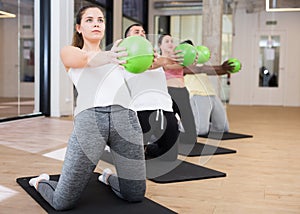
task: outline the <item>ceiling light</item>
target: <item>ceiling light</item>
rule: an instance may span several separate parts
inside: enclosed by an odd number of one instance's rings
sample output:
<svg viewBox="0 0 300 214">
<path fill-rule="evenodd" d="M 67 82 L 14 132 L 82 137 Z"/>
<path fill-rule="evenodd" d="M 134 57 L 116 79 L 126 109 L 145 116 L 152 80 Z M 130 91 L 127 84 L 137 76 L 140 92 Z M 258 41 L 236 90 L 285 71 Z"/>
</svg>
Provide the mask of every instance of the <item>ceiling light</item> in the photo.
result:
<svg viewBox="0 0 300 214">
<path fill-rule="evenodd" d="M 0 18 L 15 18 L 16 16 L 17 15 L 8 12 L 2 11 L 0 9 Z"/>
</svg>

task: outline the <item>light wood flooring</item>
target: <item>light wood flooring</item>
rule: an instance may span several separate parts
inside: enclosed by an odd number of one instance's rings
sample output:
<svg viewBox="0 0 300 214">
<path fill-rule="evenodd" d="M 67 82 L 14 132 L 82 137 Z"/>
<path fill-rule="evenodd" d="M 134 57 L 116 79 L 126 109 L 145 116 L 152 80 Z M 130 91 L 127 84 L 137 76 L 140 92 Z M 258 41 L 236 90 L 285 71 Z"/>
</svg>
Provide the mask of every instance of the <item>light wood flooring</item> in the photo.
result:
<svg viewBox="0 0 300 214">
<path fill-rule="evenodd" d="M 198 142 L 207 143 L 219 143 L 220 146 L 237 150 L 236 154 L 219 155 L 207 157 L 192 157 L 185 160 L 226 173 L 227 177 L 168 184 L 158 184 L 147 180 L 147 197 L 181 214 L 224 214 L 249 214 L 255 213 L 278 214 L 300 214 L 300 108 L 287 107 L 239 106 L 233 106 L 227 105 L 227 109 L 231 131 L 236 133 L 251 134 L 253 138 L 230 140 L 219 142 L 199 138 Z M 46 213 L 15 181 L 17 177 L 36 175 L 45 172 L 52 174 L 59 174 L 63 162 L 43 155 L 65 148 L 70 133 L 72 129 L 72 123 L 71 119 L 38 117 L 29 119 L 0 123 L 0 214 L 19 214 Z M 101 172 L 102 165 L 98 170 Z"/>
</svg>

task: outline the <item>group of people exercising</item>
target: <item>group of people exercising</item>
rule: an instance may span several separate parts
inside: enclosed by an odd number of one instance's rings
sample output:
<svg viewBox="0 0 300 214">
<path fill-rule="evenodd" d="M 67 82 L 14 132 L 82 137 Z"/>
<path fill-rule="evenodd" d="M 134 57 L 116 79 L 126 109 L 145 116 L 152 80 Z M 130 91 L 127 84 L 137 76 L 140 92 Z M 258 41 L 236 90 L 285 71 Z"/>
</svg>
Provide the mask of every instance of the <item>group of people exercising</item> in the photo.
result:
<svg viewBox="0 0 300 214">
<path fill-rule="evenodd" d="M 80 9 L 76 18 L 76 31 L 74 35 L 72 45 L 64 47 L 61 51 L 61 59 L 78 93 L 74 115 L 74 127 L 69 140 L 61 174 L 58 182 L 49 179 L 49 175 L 45 174 L 32 178 L 29 182 L 55 210 L 64 210 L 73 208 L 87 185 L 98 162 L 103 154 L 105 147 L 109 145 L 117 174 L 106 168 L 98 180 L 110 186 L 114 193 L 121 198 L 130 202 L 135 202 L 143 200 L 146 188 L 146 168 L 145 159 L 159 158 L 168 161 L 177 160 L 177 143 L 195 144 L 197 140 L 197 135 L 210 130 L 221 131 L 228 131 L 228 125 L 225 110 L 220 107 L 220 102 L 213 89 L 208 83 L 206 75 L 214 74 L 224 74 L 231 70 L 232 66 L 226 60 L 221 66 L 201 66 L 194 64 L 187 67 L 181 65 L 182 57 L 174 50 L 175 46 L 171 35 L 162 35 L 158 41 L 160 56 L 156 53 L 152 66 L 146 71 L 139 74 L 134 74 L 126 71 L 122 65 L 127 62 L 121 57 L 127 56 L 126 49 L 118 46 L 122 40 L 116 41 L 111 49 L 107 51 L 102 50 L 100 44 L 105 34 L 105 20 L 102 10 L 96 6 L 85 6 Z M 146 38 L 146 34 L 142 26 L 138 24 L 133 24 L 126 30 L 125 37 L 138 35 Z M 205 128 L 201 128 L 201 124 L 203 111 L 209 114 Z M 203 110 L 196 110 L 204 103 Z M 200 82 L 201 88 L 196 85 Z"/>
</svg>

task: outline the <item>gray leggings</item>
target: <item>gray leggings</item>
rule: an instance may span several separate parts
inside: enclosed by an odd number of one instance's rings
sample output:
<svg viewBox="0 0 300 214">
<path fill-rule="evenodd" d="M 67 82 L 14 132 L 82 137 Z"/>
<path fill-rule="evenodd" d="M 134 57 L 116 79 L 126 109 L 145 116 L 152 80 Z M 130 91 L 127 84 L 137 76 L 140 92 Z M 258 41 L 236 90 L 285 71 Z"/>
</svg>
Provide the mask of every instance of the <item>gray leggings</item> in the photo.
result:
<svg viewBox="0 0 300 214">
<path fill-rule="evenodd" d="M 38 186 L 38 191 L 47 202 L 56 210 L 64 210 L 73 208 L 87 184 L 104 150 L 106 144 L 110 146 L 118 176 L 112 174 L 109 178 L 108 181 L 112 189 L 117 195 L 125 200 L 132 202 L 141 201 L 144 197 L 146 187 L 145 176 L 146 176 L 143 146 L 143 138 L 142 131 L 135 112 L 118 106 L 111 106 L 107 107 L 100 107 L 84 110 L 75 117 L 73 131 L 69 140 L 61 175 L 58 182 L 52 181 L 41 181 Z"/>
<path fill-rule="evenodd" d="M 191 105 L 193 112 L 195 120 L 196 128 L 198 136 L 199 135 L 205 135 L 209 133 L 209 131 L 218 132 L 228 132 L 229 130 L 229 125 L 225 109 L 219 97 L 215 96 L 205 96 L 195 95 L 191 97 Z"/>
</svg>

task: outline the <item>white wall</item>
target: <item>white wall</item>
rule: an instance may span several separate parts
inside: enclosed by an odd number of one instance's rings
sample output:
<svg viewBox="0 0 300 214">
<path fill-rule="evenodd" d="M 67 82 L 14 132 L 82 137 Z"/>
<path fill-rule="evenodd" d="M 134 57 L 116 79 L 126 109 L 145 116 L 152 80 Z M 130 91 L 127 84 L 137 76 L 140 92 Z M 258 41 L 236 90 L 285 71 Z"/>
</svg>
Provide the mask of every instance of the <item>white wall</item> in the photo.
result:
<svg viewBox="0 0 300 214">
<path fill-rule="evenodd" d="M 283 64 L 279 74 L 281 76 L 283 85 L 283 101 L 281 105 L 286 106 L 300 106 L 300 62 L 299 58 L 300 54 L 300 43 L 298 42 L 300 33 L 300 26 L 299 22 L 300 18 L 300 12 L 285 12 L 269 13 L 262 11 L 263 12 L 246 13 L 245 8 L 238 8 L 234 18 L 235 26 L 235 35 L 233 38 L 233 56 L 239 59 L 242 63 L 242 69 L 240 73 L 232 75 L 231 79 L 230 94 L 230 104 L 245 105 L 252 105 L 255 91 L 256 83 L 255 78 L 257 78 L 258 72 L 256 65 L 258 60 L 257 50 L 258 46 L 255 35 L 260 32 L 276 32 L 276 31 L 285 33 L 285 44 L 282 44 L 283 52 Z M 277 25 L 266 25 L 266 21 L 277 21 Z"/>
<path fill-rule="evenodd" d="M 60 51 L 63 46 L 70 45 L 72 40 L 73 33 L 74 27 L 74 0 L 52 0 L 51 3 L 51 73 L 51 116 L 58 117 L 65 115 L 71 115 L 73 110 L 73 85 L 67 74 L 63 65 L 60 58 Z"/>
</svg>

